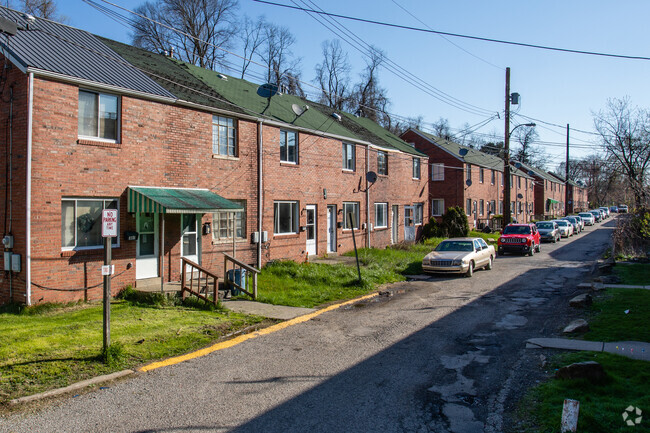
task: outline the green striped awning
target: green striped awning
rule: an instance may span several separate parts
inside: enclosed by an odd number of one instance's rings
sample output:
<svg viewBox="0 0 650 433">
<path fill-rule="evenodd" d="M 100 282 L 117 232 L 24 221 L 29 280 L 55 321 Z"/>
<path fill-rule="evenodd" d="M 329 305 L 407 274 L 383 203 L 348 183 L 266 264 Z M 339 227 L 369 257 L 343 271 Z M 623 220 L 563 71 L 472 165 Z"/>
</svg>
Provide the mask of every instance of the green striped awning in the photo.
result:
<svg viewBox="0 0 650 433">
<path fill-rule="evenodd" d="M 559 201 L 549 198 L 547 198 L 548 203 L 556 204 L 560 203 Z"/>
<path fill-rule="evenodd" d="M 238 211 L 243 209 L 241 205 L 230 201 L 206 189 L 173 188 L 129 186 L 127 192 L 128 196 L 127 207 L 128 212 L 161 213 L 173 213 L 177 214 L 190 213 L 208 213 L 226 210 Z"/>
</svg>

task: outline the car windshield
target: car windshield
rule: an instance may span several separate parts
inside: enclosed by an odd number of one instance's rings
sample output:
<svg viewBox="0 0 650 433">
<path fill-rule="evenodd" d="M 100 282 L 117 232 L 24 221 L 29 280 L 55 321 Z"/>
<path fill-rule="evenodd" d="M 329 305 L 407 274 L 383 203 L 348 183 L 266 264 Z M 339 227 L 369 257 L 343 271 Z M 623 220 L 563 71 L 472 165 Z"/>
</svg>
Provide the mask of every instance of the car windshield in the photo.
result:
<svg viewBox="0 0 650 433">
<path fill-rule="evenodd" d="M 547 222 L 539 222 L 541 223 L 537 223 L 538 228 L 541 229 L 552 229 L 554 228 L 553 223 Z"/>
<path fill-rule="evenodd" d="M 531 233 L 531 230 L 529 226 L 506 226 L 503 232 L 503 234 L 515 234 L 526 235 Z"/>
<path fill-rule="evenodd" d="M 472 241 L 442 241 L 435 249 L 435 251 L 461 251 L 466 252 L 473 251 L 473 245 Z"/>
<path fill-rule="evenodd" d="M 568 222 L 563 220 L 559 220 L 555 222 L 560 226 L 568 226 Z"/>
</svg>

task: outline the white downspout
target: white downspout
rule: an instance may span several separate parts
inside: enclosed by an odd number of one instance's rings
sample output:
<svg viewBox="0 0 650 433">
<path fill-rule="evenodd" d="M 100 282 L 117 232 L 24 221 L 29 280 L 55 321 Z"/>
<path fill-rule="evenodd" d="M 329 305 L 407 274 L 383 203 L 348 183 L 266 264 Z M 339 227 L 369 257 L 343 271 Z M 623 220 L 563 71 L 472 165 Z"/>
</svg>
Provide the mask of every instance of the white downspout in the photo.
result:
<svg viewBox="0 0 650 433">
<path fill-rule="evenodd" d="M 257 229 L 258 233 L 257 254 L 257 269 L 261 269 L 262 263 L 262 241 L 263 201 L 263 172 L 262 168 L 263 158 L 263 121 L 259 119 L 258 126 L 258 195 L 257 199 L 258 221 L 258 225 Z"/>
<path fill-rule="evenodd" d="M 31 177 L 32 163 L 32 136 L 33 114 L 33 90 L 34 74 L 30 71 L 28 84 L 29 90 L 28 101 L 27 128 L 26 183 L 26 279 L 26 305 L 31 305 L 31 185 L 32 181 Z"/>
</svg>

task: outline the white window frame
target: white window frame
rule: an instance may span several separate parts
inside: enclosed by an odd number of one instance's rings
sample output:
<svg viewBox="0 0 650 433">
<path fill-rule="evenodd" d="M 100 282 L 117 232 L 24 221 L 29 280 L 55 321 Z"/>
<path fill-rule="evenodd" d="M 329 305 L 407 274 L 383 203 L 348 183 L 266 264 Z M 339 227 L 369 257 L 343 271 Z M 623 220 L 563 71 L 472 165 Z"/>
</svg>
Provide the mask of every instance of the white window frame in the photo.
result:
<svg viewBox="0 0 650 433">
<path fill-rule="evenodd" d="M 443 181 L 445 180 L 444 169 L 444 164 L 442 163 L 434 163 L 432 164 L 431 165 L 431 170 L 432 181 Z"/>
<path fill-rule="evenodd" d="M 412 178 L 416 180 L 422 179 L 421 178 L 421 167 L 420 158 L 414 157 L 413 156 L 412 168 L 413 174 L 412 172 L 413 177 Z"/>
<path fill-rule="evenodd" d="M 299 134 L 295 131 L 280 129 L 280 160 L 282 163 L 293 164 L 298 164 L 299 157 L 298 152 L 299 147 L 298 144 Z M 294 139 L 294 158 L 292 161 L 289 157 L 289 150 L 288 139 L 289 135 L 293 135 Z"/>
<path fill-rule="evenodd" d="M 468 215 L 468 216 L 472 214 L 472 202 L 471 198 L 467 198 L 466 201 L 465 207 L 466 215 Z"/>
<path fill-rule="evenodd" d="M 444 213 L 444 199 L 432 199 L 432 216 L 442 216 Z M 436 203 L 439 203 L 439 211 L 437 214 L 436 211 Z"/>
<path fill-rule="evenodd" d="M 375 203 L 375 228 L 388 228 L 388 203 L 384 202 L 379 203 Z M 384 224 L 380 225 L 379 220 L 379 215 L 382 215 L 383 219 L 383 223 Z"/>
<path fill-rule="evenodd" d="M 113 238 L 112 244 L 112 248 L 120 248 L 120 216 L 120 202 L 119 198 L 111 197 L 81 198 L 75 198 L 63 197 L 61 200 L 61 251 L 75 251 L 101 249 L 103 248 L 103 237 L 100 244 L 88 246 L 77 246 L 78 240 L 77 206 L 79 202 L 102 201 L 102 209 L 106 209 L 107 202 L 117 202 L 118 218 L 118 223 L 117 230 L 118 236 Z M 63 246 L 63 226 L 64 228 L 63 202 L 73 202 L 74 204 L 74 241 L 75 246 Z M 101 214 L 100 212 L 99 219 L 94 222 L 94 224 L 99 224 L 101 229 Z"/>
<path fill-rule="evenodd" d="M 215 155 L 234 158 L 238 157 L 237 125 L 237 120 L 233 118 L 224 116 L 214 115 L 212 117 L 212 153 Z M 220 128 L 226 128 L 226 153 L 221 153 L 221 146 L 220 141 L 221 135 Z M 230 139 L 232 139 L 232 155 L 231 152 L 231 147 L 229 143 Z"/>
<path fill-rule="evenodd" d="M 484 169 L 485 168 L 481 167 L 479 169 L 479 183 L 484 183 Z"/>
<path fill-rule="evenodd" d="M 484 209 L 485 203 L 484 199 L 480 199 L 479 202 L 479 215 L 482 216 L 484 215 Z"/>
<path fill-rule="evenodd" d="M 495 170 L 491 170 L 491 185 L 494 185 L 496 181 L 496 174 Z"/>
<path fill-rule="evenodd" d="M 382 175 L 388 175 L 388 153 L 383 151 L 378 151 L 377 154 L 377 174 Z M 382 156 L 383 158 L 383 164 L 382 161 Z"/>
<path fill-rule="evenodd" d="M 420 202 L 421 203 L 415 203 L 413 204 L 414 210 L 414 225 L 422 225 L 423 223 L 423 215 L 424 203 Z"/>
<path fill-rule="evenodd" d="M 471 164 L 466 164 L 466 180 L 472 180 L 472 171 Z"/>
<path fill-rule="evenodd" d="M 241 236 L 236 236 L 235 240 L 246 240 L 246 200 L 228 199 L 233 202 L 239 204 L 243 207 L 243 211 L 222 210 L 212 214 L 213 221 L 212 224 L 212 238 L 214 242 L 223 242 L 232 241 L 232 236 L 233 230 L 237 231 L 238 227 L 241 227 Z M 226 237 L 221 237 L 222 222 L 226 224 Z"/>
<path fill-rule="evenodd" d="M 354 144 L 350 143 L 342 142 L 342 156 L 343 170 L 352 171 L 352 172 L 356 170 L 356 148 Z"/>
<path fill-rule="evenodd" d="M 100 141 L 110 143 L 118 143 L 119 141 L 121 126 L 121 98 L 119 95 L 101 92 L 85 89 L 79 89 L 79 93 L 78 102 L 79 106 L 78 111 L 78 138 L 96 141 Z M 97 111 L 95 115 L 97 122 L 97 130 L 95 135 L 87 135 L 81 134 L 81 128 L 79 128 L 79 123 L 81 119 L 80 97 L 81 93 L 86 93 L 96 95 L 96 99 Z M 115 138 L 100 137 L 100 132 L 101 124 L 100 120 L 101 114 L 101 101 L 102 97 L 107 97 L 116 98 L 116 119 Z"/>
<path fill-rule="evenodd" d="M 343 230 L 351 230 L 348 221 L 348 214 L 351 207 L 354 219 L 353 223 L 354 225 L 354 229 L 359 229 L 360 221 L 360 215 L 359 210 L 360 212 L 359 202 L 344 202 L 342 207 L 343 211 Z"/>
<path fill-rule="evenodd" d="M 299 201 L 288 201 L 278 200 L 274 202 L 274 235 L 291 235 L 299 233 Z M 280 219 L 278 211 L 279 210 L 279 206 L 285 204 L 291 204 L 290 217 L 290 221 L 289 221 L 291 228 L 289 231 L 283 232 L 279 231 L 280 229 Z"/>
</svg>

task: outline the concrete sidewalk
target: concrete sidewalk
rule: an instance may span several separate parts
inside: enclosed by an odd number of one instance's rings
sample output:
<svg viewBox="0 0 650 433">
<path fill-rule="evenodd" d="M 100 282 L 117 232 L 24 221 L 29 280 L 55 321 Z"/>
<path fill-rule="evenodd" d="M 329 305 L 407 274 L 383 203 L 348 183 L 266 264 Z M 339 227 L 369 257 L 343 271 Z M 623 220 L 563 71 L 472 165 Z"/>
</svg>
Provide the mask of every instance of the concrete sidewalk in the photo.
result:
<svg viewBox="0 0 650 433">
<path fill-rule="evenodd" d="M 526 348 L 545 348 L 584 351 L 606 352 L 616 354 L 630 358 L 639 360 L 650 361 L 650 343 L 629 341 L 619 342 L 612 342 L 606 343 L 602 342 L 579 340 L 556 338 L 533 338 L 526 341 Z"/>
<path fill-rule="evenodd" d="M 587 289 L 601 290 L 610 288 L 633 289 L 641 289 L 650 290 L 650 285 L 634 285 L 612 284 L 607 284 L 595 282 L 596 283 L 582 283 L 577 286 L 578 288 Z"/>
<path fill-rule="evenodd" d="M 253 301 L 238 299 L 231 300 L 227 299 L 224 299 L 220 301 L 226 309 L 236 312 L 282 320 L 288 320 L 307 314 L 317 311 L 315 309 L 274 305 Z"/>
</svg>

